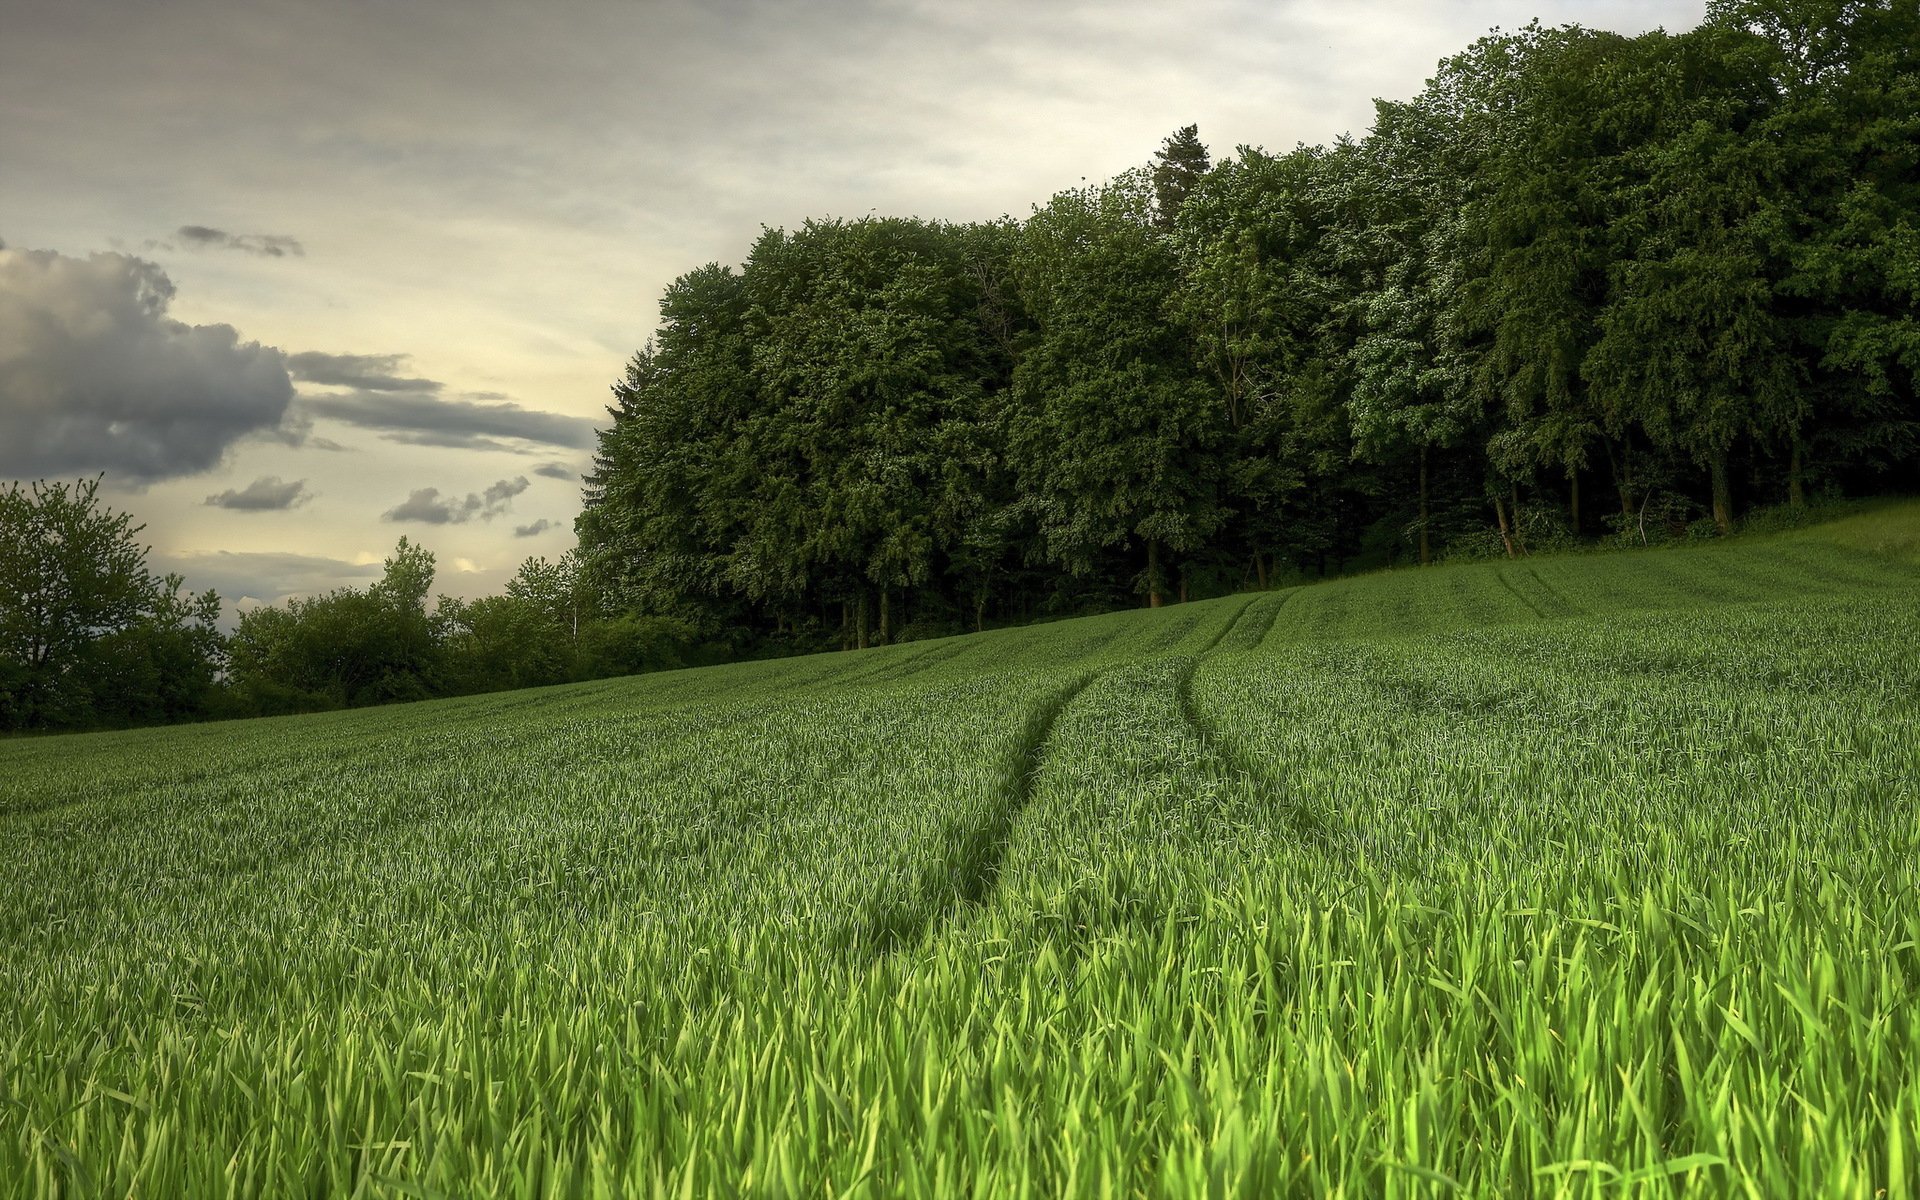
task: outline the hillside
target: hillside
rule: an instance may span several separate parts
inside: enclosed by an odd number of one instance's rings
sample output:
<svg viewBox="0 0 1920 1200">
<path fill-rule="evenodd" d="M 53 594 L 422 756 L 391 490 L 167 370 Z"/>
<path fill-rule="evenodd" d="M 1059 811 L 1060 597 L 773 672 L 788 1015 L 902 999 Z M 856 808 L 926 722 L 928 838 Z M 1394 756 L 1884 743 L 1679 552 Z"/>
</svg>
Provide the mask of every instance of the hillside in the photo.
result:
<svg viewBox="0 0 1920 1200">
<path fill-rule="evenodd" d="M 1620 1194 L 1909 1195 L 1920 1188 L 1920 878 L 1920 556 L 1920 504 L 1784 534 L 1669 550 L 1441 567 L 896 647 L 316 716 L 0 742 L 0 1195 L 1235 1195 Z"/>
</svg>

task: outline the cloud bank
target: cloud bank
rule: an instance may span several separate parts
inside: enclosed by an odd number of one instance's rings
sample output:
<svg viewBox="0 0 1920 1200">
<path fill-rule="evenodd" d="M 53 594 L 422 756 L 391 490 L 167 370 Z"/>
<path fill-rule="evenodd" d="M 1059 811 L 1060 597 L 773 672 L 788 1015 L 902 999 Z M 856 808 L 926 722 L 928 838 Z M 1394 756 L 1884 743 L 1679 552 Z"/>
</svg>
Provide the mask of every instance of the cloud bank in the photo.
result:
<svg viewBox="0 0 1920 1200">
<path fill-rule="evenodd" d="M 189 326 L 166 315 L 176 289 L 166 274 L 151 261 L 114 252 L 78 259 L 54 252 L 0 249 L 0 477 L 29 478 L 100 472 L 141 483 L 197 473 L 218 464 L 236 440 L 279 427 L 295 394 L 281 351 L 242 339 L 228 324 Z"/>
<path fill-rule="evenodd" d="M 304 257 L 304 248 L 298 240 L 287 235 L 234 234 L 215 228 L 197 225 L 179 227 L 175 235 L 186 247 L 200 249 L 228 249 L 263 257 Z"/>
<path fill-rule="evenodd" d="M 362 388 L 348 393 L 303 395 L 300 408 L 315 415 L 378 431 L 388 440 L 409 444 L 498 450 L 514 448 L 500 439 L 580 449 L 593 445 L 595 425 L 591 420 L 524 408 L 514 403 L 445 399 L 421 392 Z"/>
<path fill-rule="evenodd" d="M 312 498 L 303 479 L 284 483 L 276 476 L 260 477 L 240 491 L 232 489 L 206 498 L 204 505 L 237 511 L 257 512 L 264 511 L 283 511 L 299 506 Z"/>
<path fill-rule="evenodd" d="M 507 510 L 513 498 L 531 486 L 525 475 L 509 480 L 500 480 L 486 488 L 483 493 L 469 493 L 463 498 L 442 495 L 437 488 L 430 487 L 414 490 L 406 501 L 381 516 L 387 522 L 410 522 L 434 525 L 463 524 L 475 519 L 489 521 Z"/>
<path fill-rule="evenodd" d="M 541 518 L 530 524 L 515 526 L 514 533 L 515 538 L 528 538 L 537 536 L 554 527 L 554 523 L 547 519 Z"/>
<path fill-rule="evenodd" d="M 288 357 L 288 368 L 294 379 L 317 384 L 347 387 L 369 392 L 411 392 L 438 393 L 443 386 L 438 381 L 398 375 L 401 366 L 410 356 L 402 354 L 378 355 L 335 354 L 316 352 L 300 352 Z"/>
</svg>

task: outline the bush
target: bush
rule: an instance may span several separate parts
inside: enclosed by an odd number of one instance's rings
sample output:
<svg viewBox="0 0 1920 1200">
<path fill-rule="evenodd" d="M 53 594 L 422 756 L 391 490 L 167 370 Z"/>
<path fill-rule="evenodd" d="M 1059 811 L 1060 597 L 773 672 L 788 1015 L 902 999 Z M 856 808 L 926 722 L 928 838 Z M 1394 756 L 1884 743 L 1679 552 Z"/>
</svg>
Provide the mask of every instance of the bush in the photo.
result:
<svg viewBox="0 0 1920 1200">
<path fill-rule="evenodd" d="M 1447 540 L 1438 557 L 1443 561 L 1456 562 L 1486 561 L 1507 557 L 1505 542 L 1494 525 L 1484 525 L 1455 535 Z"/>
<path fill-rule="evenodd" d="M 1781 532 L 1825 522 L 1862 508 L 1861 502 L 1850 502 L 1836 495 L 1814 496 L 1810 502 L 1797 507 L 1785 504 L 1758 507 L 1748 512 L 1737 525 L 1740 533 L 1763 534 Z"/>
<path fill-rule="evenodd" d="M 1527 555 L 1559 552 L 1575 548 L 1580 543 L 1557 506 L 1541 503 L 1528 503 L 1518 508 L 1515 535 L 1515 551 Z M 1507 543 L 1496 525 L 1483 523 L 1453 535 L 1446 542 L 1439 556 L 1443 561 L 1484 561 L 1508 557 Z"/>
<path fill-rule="evenodd" d="M 1649 497 L 1635 514 L 1611 513 L 1604 519 L 1611 532 L 1607 541 L 1619 548 L 1660 545 L 1690 537 L 1690 528 L 1703 517 L 1704 510 L 1699 504 L 1684 496 L 1672 493 L 1659 493 Z"/>
<path fill-rule="evenodd" d="M 580 658 L 583 676 L 596 678 L 678 668 L 688 665 L 698 641 L 697 631 L 689 623 L 672 618 L 630 615 L 623 615 L 614 618 L 592 621 L 583 626 L 580 637 Z"/>
<path fill-rule="evenodd" d="M 1519 507 L 1517 515 L 1517 531 L 1520 544 L 1531 554 L 1559 552 L 1575 548 L 1580 542 L 1558 505 L 1530 502 Z"/>
<path fill-rule="evenodd" d="M 226 690 L 227 702 L 220 706 L 222 716 L 276 716 L 332 710 L 341 707 L 338 700 L 322 692 L 307 690 L 266 678 L 255 678 Z"/>
<path fill-rule="evenodd" d="M 957 621 L 937 618 L 926 618 L 910 622 L 892 633 L 892 642 L 900 643 L 929 640 L 953 636 L 966 632 Z"/>
</svg>

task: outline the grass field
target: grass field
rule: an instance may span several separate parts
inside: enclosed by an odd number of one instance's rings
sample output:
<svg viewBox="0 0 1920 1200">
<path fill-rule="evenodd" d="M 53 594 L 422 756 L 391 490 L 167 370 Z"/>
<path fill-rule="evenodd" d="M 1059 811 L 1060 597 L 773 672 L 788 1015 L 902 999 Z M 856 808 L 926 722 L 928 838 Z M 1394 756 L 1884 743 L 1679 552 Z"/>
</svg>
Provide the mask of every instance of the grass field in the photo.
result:
<svg viewBox="0 0 1920 1200">
<path fill-rule="evenodd" d="M 1426 1196 L 1920 1196 L 1920 559 L 1920 505 L 1795 532 L 1688 549 L 1438 568 L 913 645 L 340 714 L 0 743 L 0 1195 L 147 1196 Z"/>
</svg>

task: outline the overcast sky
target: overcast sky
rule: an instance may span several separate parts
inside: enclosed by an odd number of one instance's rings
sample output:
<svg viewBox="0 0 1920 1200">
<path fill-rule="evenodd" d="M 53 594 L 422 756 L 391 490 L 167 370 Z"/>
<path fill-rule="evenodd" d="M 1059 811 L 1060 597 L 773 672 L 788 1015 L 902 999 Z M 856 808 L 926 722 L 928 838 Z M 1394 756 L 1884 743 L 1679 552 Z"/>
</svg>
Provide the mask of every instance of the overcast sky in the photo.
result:
<svg viewBox="0 0 1920 1200">
<path fill-rule="evenodd" d="M 653 326 L 659 293 L 678 274 L 709 261 L 738 263 L 761 227 L 873 212 L 959 220 L 1025 215 L 1054 191 L 1142 164 L 1172 129 L 1194 121 L 1218 158 L 1243 143 L 1277 150 L 1366 131 L 1373 97 L 1410 97 L 1440 60 L 1494 26 L 1573 22 L 1626 32 L 1697 25 L 1705 0 L 1418 0 L 1015 3 L 950 0 L 502 2 L 498 0 L 0 0 L 0 480 L 106 473 L 116 503 L 147 523 L 156 562 L 233 601 L 266 601 L 368 579 L 402 533 L 437 552 L 440 591 L 469 596 L 497 589 L 524 556 L 565 552 L 608 387 Z"/>
</svg>

